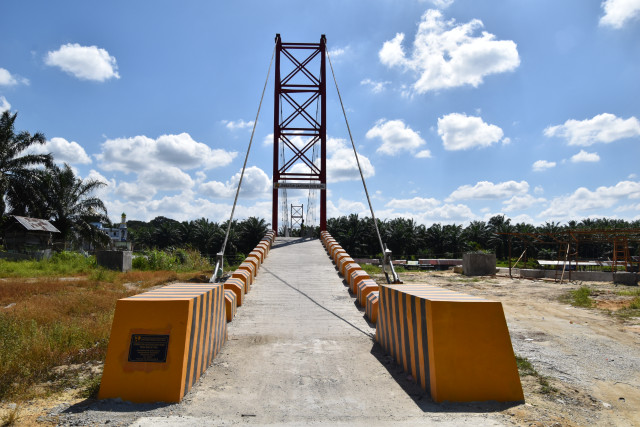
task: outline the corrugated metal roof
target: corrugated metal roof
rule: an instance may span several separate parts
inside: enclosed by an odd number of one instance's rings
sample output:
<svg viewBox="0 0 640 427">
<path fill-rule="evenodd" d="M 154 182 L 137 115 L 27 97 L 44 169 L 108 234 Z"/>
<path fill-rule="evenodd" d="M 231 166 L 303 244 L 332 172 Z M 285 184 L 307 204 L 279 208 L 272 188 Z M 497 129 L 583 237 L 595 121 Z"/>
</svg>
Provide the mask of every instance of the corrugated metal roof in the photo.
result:
<svg viewBox="0 0 640 427">
<path fill-rule="evenodd" d="M 34 218 L 18 216 L 14 215 L 14 218 L 29 231 L 38 231 L 53 232 L 58 233 L 61 232 L 48 221 L 43 219 Z"/>
</svg>

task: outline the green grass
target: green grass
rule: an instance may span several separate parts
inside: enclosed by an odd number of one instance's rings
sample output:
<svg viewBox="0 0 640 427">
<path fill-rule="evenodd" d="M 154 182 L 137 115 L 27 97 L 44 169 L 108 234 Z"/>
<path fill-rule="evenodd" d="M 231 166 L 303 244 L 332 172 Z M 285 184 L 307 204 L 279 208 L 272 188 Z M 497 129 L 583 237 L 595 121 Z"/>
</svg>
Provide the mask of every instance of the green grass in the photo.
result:
<svg viewBox="0 0 640 427">
<path fill-rule="evenodd" d="M 618 290 L 617 295 L 624 296 L 640 296 L 640 288 L 636 288 L 636 289 L 627 290 L 619 291 Z"/>
<path fill-rule="evenodd" d="M 361 268 L 368 274 L 370 275 L 377 274 L 382 274 L 382 268 L 378 266 L 370 264 L 360 264 Z"/>
<path fill-rule="evenodd" d="M 61 252 L 53 255 L 50 260 L 26 260 L 16 261 L 0 259 L 0 271 L 2 271 L 2 276 L 6 278 L 31 277 L 71 276 L 90 272 L 96 265 L 95 257 L 92 256 L 86 257 L 80 254 L 71 252 Z"/>
<path fill-rule="evenodd" d="M 542 375 L 538 372 L 533 365 L 527 358 L 515 355 L 519 373 L 521 377 L 527 376 L 531 376 L 535 377 L 538 382 L 540 386 L 540 393 L 548 395 L 557 392 L 557 389 L 552 386 L 549 381 L 549 378 Z"/>
<path fill-rule="evenodd" d="M 568 292 L 559 299 L 562 301 L 571 304 L 572 306 L 589 308 L 594 306 L 594 301 L 590 298 L 593 293 L 592 289 L 587 286 L 582 286 L 579 288 Z"/>
</svg>

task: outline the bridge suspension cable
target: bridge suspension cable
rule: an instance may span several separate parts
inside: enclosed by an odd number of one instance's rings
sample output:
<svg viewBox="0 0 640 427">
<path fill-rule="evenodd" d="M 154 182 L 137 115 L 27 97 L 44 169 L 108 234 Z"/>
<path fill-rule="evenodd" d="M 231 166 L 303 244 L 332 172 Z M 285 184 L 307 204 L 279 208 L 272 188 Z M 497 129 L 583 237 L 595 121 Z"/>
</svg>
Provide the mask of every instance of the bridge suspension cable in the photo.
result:
<svg viewBox="0 0 640 427">
<path fill-rule="evenodd" d="M 214 272 L 209 282 L 215 282 L 222 276 L 224 261 L 224 254 L 233 220 L 234 215 L 247 163 L 260 113 L 262 104 L 268 83 L 276 49 L 274 47 L 265 82 L 259 104 L 255 120 L 254 121 L 249 143 L 235 195 L 230 217 L 225 234 L 225 238 L 220 251 L 217 254 L 216 264 Z"/>
<path fill-rule="evenodd" d="M 391 260 L 391 252 L 383 242 L 381 236 L 370 198 L 361 166 L 350 127 L 341 95 L 328 49 L 326 51 L 327 56 L 331 70 L 334 82 L 340 103 L 351 143 L 365 192 L 375 229 L 383 256 L 383 269 L 388 283 L 402 283 L 396 273 Z M 392 276 L 392 279 L 389 278 L 389 274 L 387 271 L 387 267 Z"/>
</svg>

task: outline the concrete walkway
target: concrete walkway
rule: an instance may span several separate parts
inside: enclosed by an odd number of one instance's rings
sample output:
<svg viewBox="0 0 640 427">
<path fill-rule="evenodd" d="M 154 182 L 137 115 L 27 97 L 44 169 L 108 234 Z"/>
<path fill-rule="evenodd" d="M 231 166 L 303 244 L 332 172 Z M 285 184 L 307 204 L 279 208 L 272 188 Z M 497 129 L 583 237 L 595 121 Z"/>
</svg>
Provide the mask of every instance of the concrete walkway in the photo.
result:
<svg viewBox="0 0 640 427">
<path fill-rule="evenodd" d="M 233 322 L 229 324 L 229 340 L 206 373 L 169 417 L 150 417 L 137 420 L 134 425 L 146 426 L 171 425 L 284 424 L 306 425 L 311 424 L 354 425 L 407 424 L 435 422 L 441 425 L 501 425 L 506 421 L 501 414 L 485 414 L 486 408 L 435 404 L 388 359 L 374 342 L 375 327 L 365 320 L 363 310 L 358 308 L 319 240 L 304 240 L 292 238 L 278 238 L 259 272 L 257 280 Z"/>
</svg>

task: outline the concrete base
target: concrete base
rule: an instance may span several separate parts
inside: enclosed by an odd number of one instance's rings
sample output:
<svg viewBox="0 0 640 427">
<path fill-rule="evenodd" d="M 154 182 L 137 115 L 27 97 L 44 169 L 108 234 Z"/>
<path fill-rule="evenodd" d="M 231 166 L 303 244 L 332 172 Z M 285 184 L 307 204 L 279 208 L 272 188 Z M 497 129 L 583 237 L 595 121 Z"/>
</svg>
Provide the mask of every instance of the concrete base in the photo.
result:
<svg viewBox="0 0 640 427">
<path fill-rule="evenodd" d="M 628 272 L 617 272 L 614 276 L 613 281 L 615 284 L 619 284 L 631 286 L 638 286 L 638 276 L 636 273 Z"/>
<path fill-rule="evenodd" d="M 465 253 L 463 256 L 463 274 L 467 276 L 475 276 L 494 275 L 496 272 L 496 258 L 495 254 L 473 253 Z"/>
<path fill-rule="evenodd" d="M 132 251 L 96 251 L 96 257 L 98 266 L 104 267 L 108 269 L 124 272 L 132 270 Z"/>
</svg>

